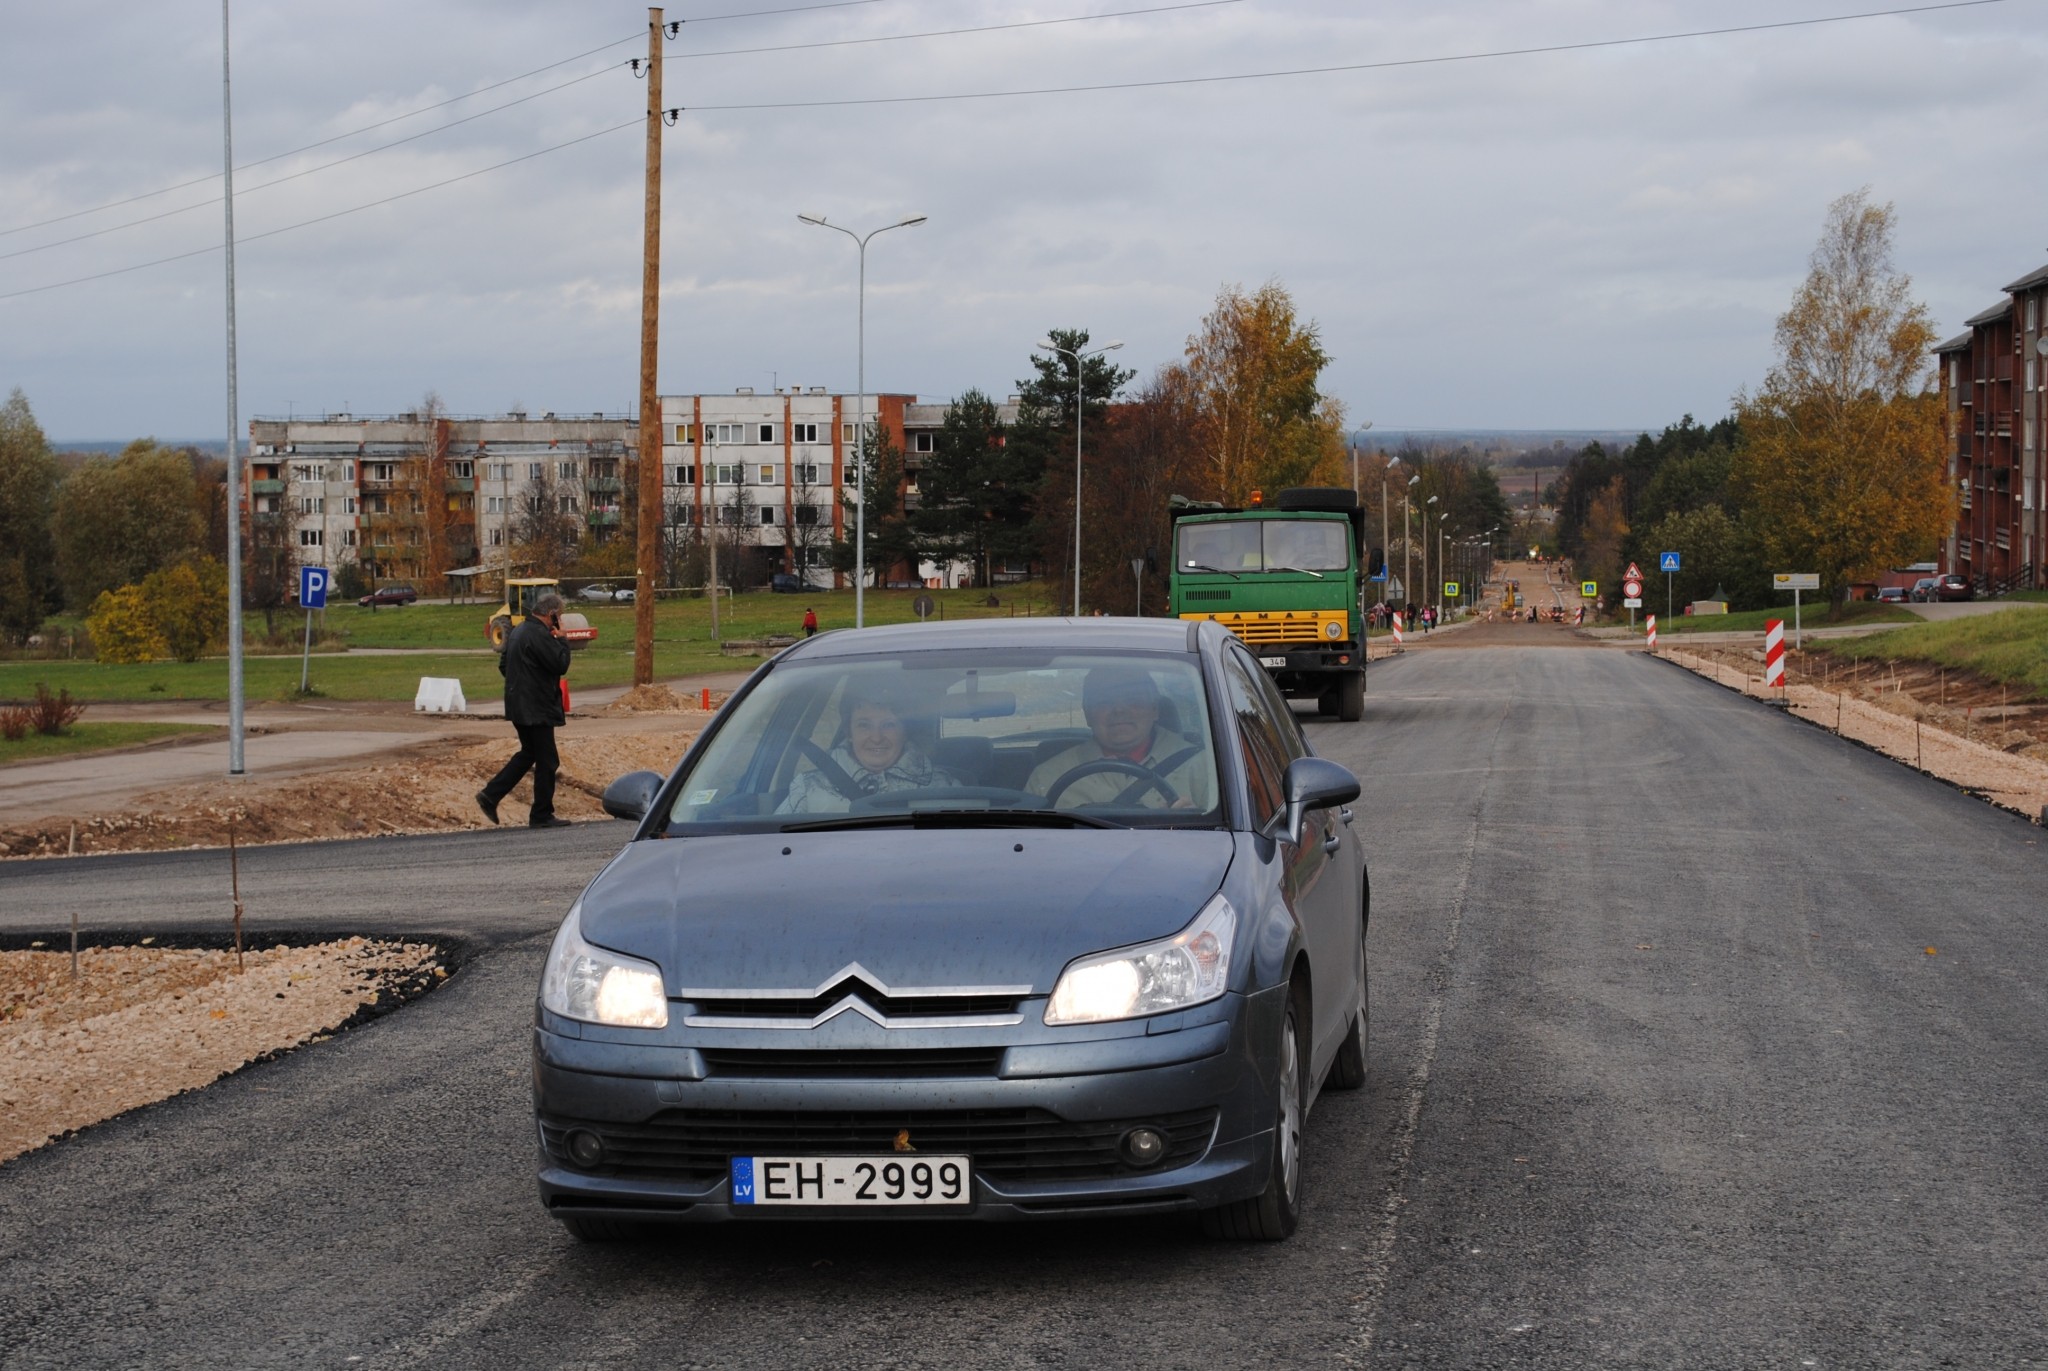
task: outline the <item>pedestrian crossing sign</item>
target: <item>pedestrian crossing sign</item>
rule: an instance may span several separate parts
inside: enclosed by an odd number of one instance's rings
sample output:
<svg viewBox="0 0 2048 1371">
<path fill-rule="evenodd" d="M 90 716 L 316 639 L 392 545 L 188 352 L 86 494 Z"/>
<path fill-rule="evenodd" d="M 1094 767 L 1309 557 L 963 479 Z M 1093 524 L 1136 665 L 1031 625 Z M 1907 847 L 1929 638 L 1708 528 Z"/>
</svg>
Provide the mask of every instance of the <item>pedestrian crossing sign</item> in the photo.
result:
<svg viewBox="0 0 2048 1371">
<path fill-rule="evenodd" d="M 1591 599 L 1598 597 L 1598 586 L 1596 581 L 1582 581 L 1581 588 L 1582 598 Z"/>
</svg>

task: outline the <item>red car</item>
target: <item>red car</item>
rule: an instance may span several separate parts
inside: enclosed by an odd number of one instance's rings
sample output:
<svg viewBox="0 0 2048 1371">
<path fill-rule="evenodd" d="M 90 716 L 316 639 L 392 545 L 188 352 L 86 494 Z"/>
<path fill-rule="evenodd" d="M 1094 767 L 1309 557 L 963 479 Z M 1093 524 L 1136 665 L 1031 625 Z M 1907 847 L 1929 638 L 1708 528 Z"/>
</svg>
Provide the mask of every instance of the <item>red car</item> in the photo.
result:
<svg viewBox="0 0 2048 1371">
<path fill-rule="evenodd" d="M 1971 581 L 1962 575 L 1952 573 L 1938 576 L 1928 598 L 1938 601 L 1968 601 L 1974 599 L 1974 590 Z"/>
<path fill-rule="evenodd" d="M 357 602 L 360 607 L 374 607 L 384 605 L 405 605 L 415 603 L 418 598 L 416 590 L 409 585 L 386 585 L 360 598 Z"/>
</svg>

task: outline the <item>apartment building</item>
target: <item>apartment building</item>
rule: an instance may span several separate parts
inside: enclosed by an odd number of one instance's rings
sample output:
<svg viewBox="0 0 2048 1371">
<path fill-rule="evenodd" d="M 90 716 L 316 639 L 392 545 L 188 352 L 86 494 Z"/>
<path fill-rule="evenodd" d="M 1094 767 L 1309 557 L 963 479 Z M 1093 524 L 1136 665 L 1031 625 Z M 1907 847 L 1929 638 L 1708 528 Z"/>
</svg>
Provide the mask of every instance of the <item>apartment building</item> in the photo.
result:
<svg viewBox="0 0 2048 1371">
<path fill-rule="evenodd" d="M 559 414 L 486 416 L 337 414 L 252 420 L 248 522 L 292 541 L 299 564 L 358 564 L 373 581 L 410 580 L 426 593 L 439 593 L 448 572 L 477 571 L 494 581 L 545 521 L 570 542 L 633 536 L 637 515 L 637 417 Z M 831 586 L 844 582 L 829 569 L 831 544 L 851 536 L 850 495 L 861 415 L 904 454 L 904 504 L 917 507 L 919 474 L 950 408 L 906 394 L 843 395 L 817 386 L 661 398 L 663 524 L 685 538 L 717 529 L 719 545 L 735 560 L 723 573 L 746 585 L 785 570 Z M 926 565 L 875 568 L 881 583 L 960 579 L 966 569 Z M 1017 398 L 999 409 L 1005 423 L 1016 420 Z"/>
<path fill-rule="evenodd" d="M 1941 570 L 1969 577 L 1981 595 L 2047 585 L 2048 511 L 2044 511 L 2042 424 L 2044 314 L 2048 309 L 2048 267 L 2006 285 L 2003 299 L 1966 321 L 1966 330 L 1935 349 L 1949 435 L 1948 475 L 1961 496 L 1958 517 L 1940 552 Z"/>
</svg>

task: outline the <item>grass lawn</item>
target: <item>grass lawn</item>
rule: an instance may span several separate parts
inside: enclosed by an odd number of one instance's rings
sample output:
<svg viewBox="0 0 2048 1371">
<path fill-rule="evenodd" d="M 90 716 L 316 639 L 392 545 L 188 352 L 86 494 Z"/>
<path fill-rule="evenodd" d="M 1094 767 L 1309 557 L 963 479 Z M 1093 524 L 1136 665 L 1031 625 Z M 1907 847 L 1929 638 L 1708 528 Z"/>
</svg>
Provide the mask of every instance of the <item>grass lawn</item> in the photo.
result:
<svg viewBox="0 0 2048 1371">
<path fill-rule="evenodd" d="M 492 605 L 417 605 L 370 610 L 347 604 L 324 611 L 324 630 L 339 640 L 313 652 L 310 680 L 315 691 L 328 698 L 356 700 L 412 700 L 421 676 L 456 677 L 470 700 L 495 699 L 503 688 L 494 657 L 487 649 L 483 630 Z M 194 699 L 221 700 L 227 696 L 227 661 L 216 657 L 194 663 L 161 662 L 132 665 L 46 660 L 0 661 L 0 700 L 28 699 L 39 681 L 85 701 Z M 724 656 L 710 633 L 710 602 L 692 598 L 658 602 L 654 636 L 655 676 L 660 680 L 750 669 L 758 658 Z M 720 641 L 800 634 L 803 610 L 816 609 L 822 630 L 853 626 L 853 592 L 847 590 L 801 595 L 750 593 L 720 601 Z M 921 593 L 934 600 L 934 619 L 1040 617 L 1058 611 L 1039 584 L 1000 587 L 998 607 L 985 604 L 989 591 L 869 590 L 865 618 L 872 625 L 915 622 L 914 602 Z M 572 603 L 600 631 L 597 643 L 577 651 L 569 679 L 571 690 L 629 684 L 632 676 L 634 606 Z M 252 653 L 244 658 L 245 697 L 251 700 L 291 698 L 301 680 L 298 652 Z M 397 654 L 351 652 L 347 649 L 397 649 Z"/>
<path fill-rule="evenodd" d="M 131 746 L 181 734 L 219 733 L 219 729 L 211 726 L 173 723 L 116 721 L 112 722 L 80 721 L 63 734 L 51 736 L 31 732 L 19 741 L 0 740 L 0 767 L 13 763 L 34 761 Z"/>
<path fill-rule="evenodd" d="M 1816 643 L 1815 649 L 1849 660 L 1915 661 L 1971 671 L 1986 678 L 2003 682 L 2041 698 L 2048 698 L 2048 609 L 2017 607 L 1991 614 L 1916 625 L 1859 638 Z"/>
<path fill-rule="evenodd" d="M 1789 632 L 1794 621 L 1790 604 L 1776 608 L 1718 615 L 1659 617 L 1659 635 L 1704 632 L 1764 632 L 1768 620 L 1783 619 Z M 1842 606 L 1839 617 L 1829 619 L 1825 606 L 1806 605 L 1801 608 L 1800 623 L 1803 629 L 1843 627 L 1850 625 L 1911 624 L 1922 622 L 1912 611 L 1899 606 L 1867 601 L 1855 601 Z"/>
</svg>

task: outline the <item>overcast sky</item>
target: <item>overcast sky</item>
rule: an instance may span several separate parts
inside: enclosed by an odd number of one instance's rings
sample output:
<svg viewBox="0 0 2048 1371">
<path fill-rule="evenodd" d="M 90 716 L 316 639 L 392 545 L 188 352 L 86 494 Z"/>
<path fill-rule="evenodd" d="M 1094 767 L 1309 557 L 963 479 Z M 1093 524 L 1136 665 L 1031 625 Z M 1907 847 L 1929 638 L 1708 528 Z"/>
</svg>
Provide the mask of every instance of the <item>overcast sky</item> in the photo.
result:
<svg viewBox="0 0 2048 1371">
<path fill-rule="evenodd" d="M 2037 131 L 2048 0 L 2025 0 L 1771 31 L 1268 79 L 992 99 L 742 110 L 715 106 L 999 92 L 1440 58 L 1853 13 L 1869 0 L 1245 0 L 973 34 L 857 41 L 1139 10 L 1164 0 L 882 0 L 766 15 L 804 0 L 710 0 L 669 9 L 665 102 L 689 110 L 665 136 L 661 392 L 855 384 L 855 247 L 845 236 L 798 223 L 800 210 L 864 229 L 922 212 L 930 223 L 881 235 L 868 248 L 868 385 L 943 400 L 971 387 L 1007 395 L 1048 327 L 1084 327 L 1143 375 L 1176 357 L 1223 285 L 1280 281 L 1326 341 L 1325 389 L 1378 427 L 1657 428 L 1687 412 L 1710 420 L 1770 365 L 1772 324 L 1801 277 L 1830 199 L 1863 186 L 1899 210 L 1898 256 L 1945 337 L 2048 256 L 2048 192 Z M 454 413 L 624 411 L 637 407 L 644 88 L 623 63 L 644 50 L 645 6 L 503 0 L 235 0 L 233 50 L 240 416 L 400 412 L 434 390 Z M 226 428 L 219 4 L 192 0 L 86 5 L 0 0 L 0 254 L 0 296 L 197 250 L 198 256 L 0 300 L 0 393 L 19 385 L 55 440 L 219 439 Z M 585 143 L 313 226 L 247 240 L 614 127 Z M 474 115 L 472 121 L 266 189 L 263 183 Z M 35 252 L 29 250 L 191 205 L 191 210 Z M 602 52 L 481 92 L 481 88 L 610 44 Z M 103 210 L 111 202 L 212 176 L 186 188 Z"/>
</svg>

